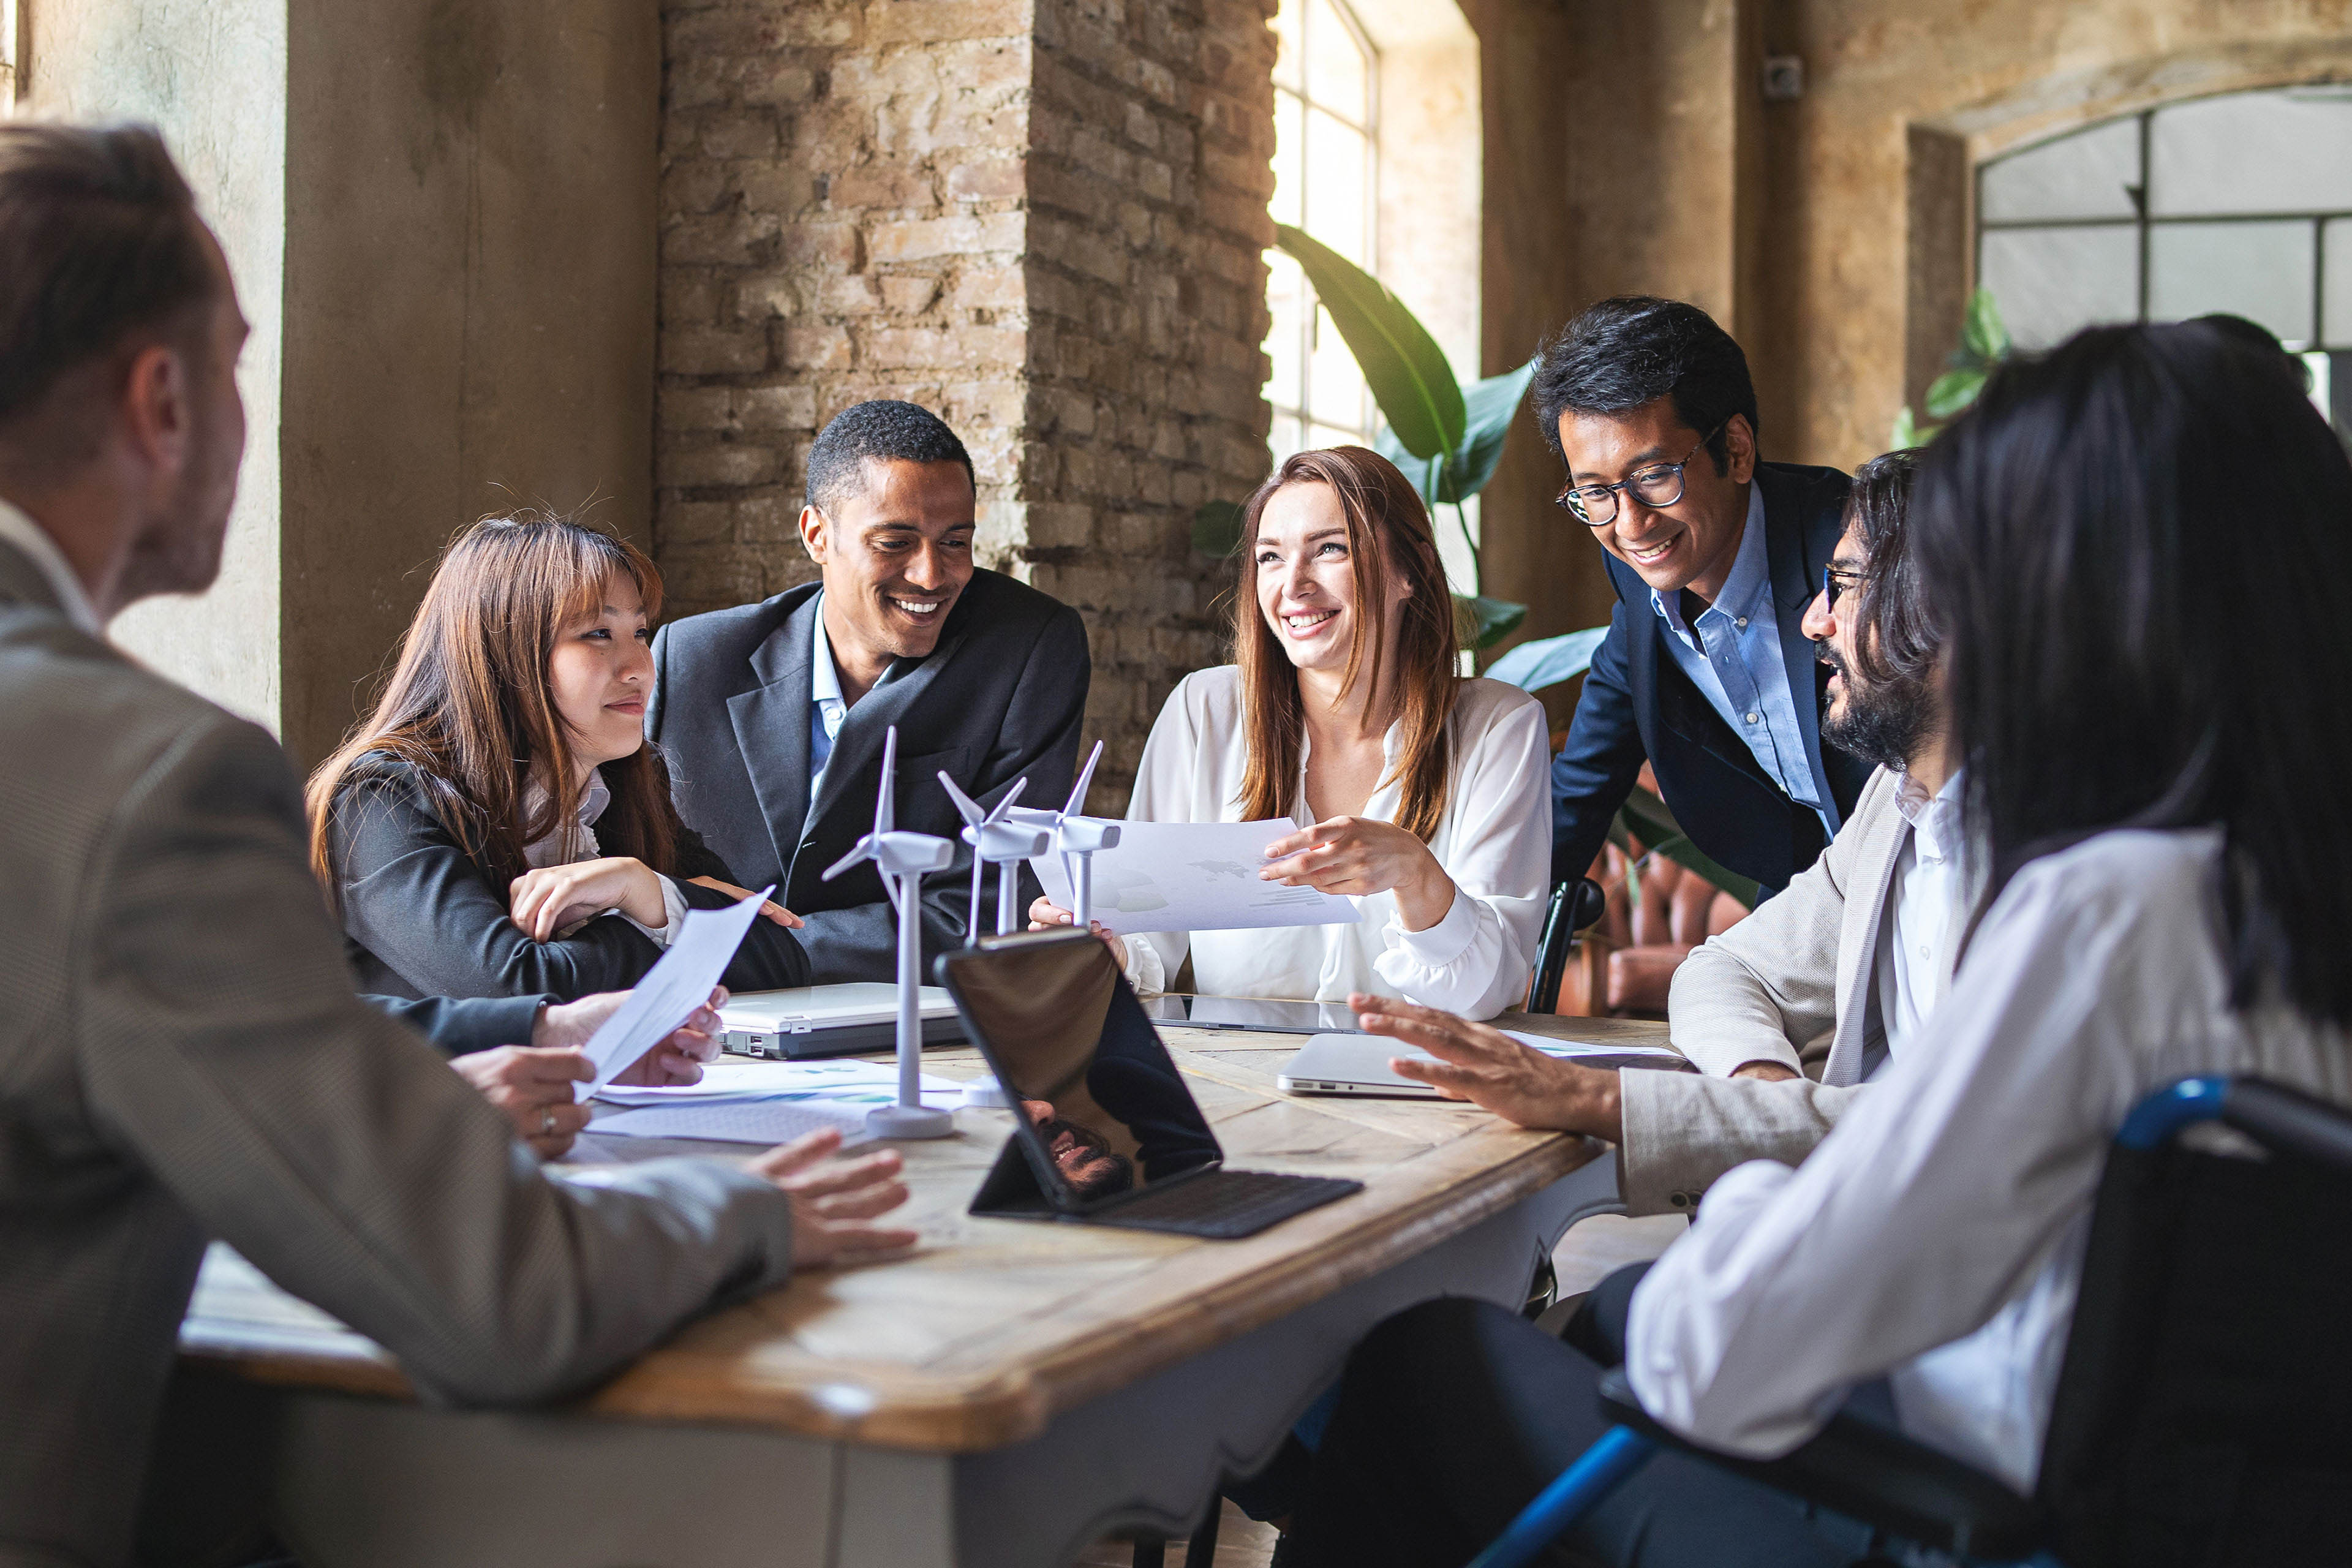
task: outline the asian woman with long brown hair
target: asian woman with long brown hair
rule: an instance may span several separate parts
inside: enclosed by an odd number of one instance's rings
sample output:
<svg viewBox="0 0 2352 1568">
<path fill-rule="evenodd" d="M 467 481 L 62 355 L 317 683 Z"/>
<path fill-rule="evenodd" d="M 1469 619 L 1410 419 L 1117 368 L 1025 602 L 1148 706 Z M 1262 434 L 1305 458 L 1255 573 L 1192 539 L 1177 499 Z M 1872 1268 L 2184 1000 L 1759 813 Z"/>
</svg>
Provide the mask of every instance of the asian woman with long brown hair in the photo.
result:
<svg viewBox="0 0 2352 1568">
<path fill-rule="evenodd" d="M 1190 953 L 1199 993 L 1343 1002 L 1351 991 L 1395 990 L 1430 1005 L 1484 1018 L 1521 1001 L 1528 983 L 1549 877 L 1549 746 L 1544 710 L 1521 690 L 1461 674 L 1453 605 L 1425 508 L 1404 476 L 1373 451 L 1349 447 L 1295 454 L 1252 496 L 1244 513 L 1232 664 L 1189 675 L 1170 697 L 1146 743 L 1128 816 L 1135 821 L 1286 821 L 1295 827 L 1269 842 L 1266 879 L 1353 898 L 1360 923 L 1115 938 L 1139 989 L 1165 989 Z M 1066 923 L 1068 913 L 1041 900 L 1032 915 L 1038 923 Z"/>
<path fill-rule="evenodd" d="M 741 896 L 731 874 L 677 818 L 662 756 L 643 742 L 642 717 L 654 676 L 648 643 L 662 589 L 653 563 L 627 543 L 568 519 L 530 513 L 477 522 L 448 546 L 404 640 L 394 673 L 373 714 L 310 780 L 312 865 L 341 917 L 361 989 L 401 995 L 582 994 L 632 986 L 657 960 L 691 907 L 720 907 Z M 724 975 L 732 990 L 771 989 L 807 984 L 808 961 L 789 929 L 798 921 L 772 904 Z"/>
</svg>

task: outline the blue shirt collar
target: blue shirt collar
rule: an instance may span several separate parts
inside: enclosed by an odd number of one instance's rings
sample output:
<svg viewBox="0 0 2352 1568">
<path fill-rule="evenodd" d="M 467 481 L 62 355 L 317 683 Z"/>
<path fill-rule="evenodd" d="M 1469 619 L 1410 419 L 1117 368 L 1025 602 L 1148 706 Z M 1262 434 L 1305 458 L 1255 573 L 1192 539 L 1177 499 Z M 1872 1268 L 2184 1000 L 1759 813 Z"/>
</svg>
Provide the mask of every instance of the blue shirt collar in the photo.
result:
<svg viewBox="0 0 2352 1568">
<path fill-rule="evenodd" d="M 837 668 L 832 654 L 823 616 L 824 595 L 822 590 L 814 602 L 811 666 L 811 690 L 812 705 L 821 710 L 827 704 L 845 705 Z"/>
<path fill-rule="evenodd" d="M 1736 618 L 1752 617 L 1770 593 L 1767 530 L 1760 488 L 1751 482 L 1741 542 L 1731 571 L 1713 605 Z M 1681 615 L 1679 594 L 1669 596 L 1651 589 L 1652 606 L 1676 634 L 1686 634 L 1688 628 Z"/>
</svg>

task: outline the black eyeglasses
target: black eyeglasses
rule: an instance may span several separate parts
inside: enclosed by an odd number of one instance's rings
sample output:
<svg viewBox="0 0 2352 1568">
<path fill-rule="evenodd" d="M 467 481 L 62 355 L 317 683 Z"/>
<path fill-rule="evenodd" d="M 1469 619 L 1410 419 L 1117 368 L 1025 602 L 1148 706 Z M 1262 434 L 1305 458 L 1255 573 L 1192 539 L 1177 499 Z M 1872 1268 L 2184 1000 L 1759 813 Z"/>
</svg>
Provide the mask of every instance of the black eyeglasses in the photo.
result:
<svg viewBox="0 0 2352 1568">
<path fill-rule="evenodd" d="M 1699 450 L 1727 426 L 1727 419 L 1700 439 L 1679 462 L 1644 467 L 1618 483 L 1570 486 L 1555 497 L 1555 502 L 1591 528 L 1612 522 L 1619 507 L 1618 493 L 1630 492 L 1646 507 L 1659 510 L 1677 503 L 1685 494 L 1684 469 Z"/>
<path fill-rule="evenodd" d="M 1865 580 L 1863 573 L 1828 566 L 1824 568 L 1822 591 L 1826 597 L 1828 607 L 1833 609 L 1843 594 L 1857 590 Z"/>
</svg>

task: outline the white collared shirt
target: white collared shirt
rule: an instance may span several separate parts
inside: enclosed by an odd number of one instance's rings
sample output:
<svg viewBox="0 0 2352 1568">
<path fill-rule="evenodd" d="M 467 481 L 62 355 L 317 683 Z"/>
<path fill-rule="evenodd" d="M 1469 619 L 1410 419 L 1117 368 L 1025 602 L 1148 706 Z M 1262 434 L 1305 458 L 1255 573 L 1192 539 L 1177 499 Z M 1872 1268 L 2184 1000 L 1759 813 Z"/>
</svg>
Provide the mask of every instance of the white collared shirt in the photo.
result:
<svg viewBox="0 0 2352 1568">
<path fill-rule="evenodd" d="M 1892 868 L 1874 969 L 1879 1021 L 1884 1031 L 1885 1051 L 1865 1059 L 1864 1078 L 1883 1066 L 1885 1056 L 1901 1052 L 1946 994 L 1974 892 L 1961 821 L 1961 774 L 1956 772 L 1932 798 L 1906 773 L 1897 780 L 1895 807 L 1910 826 Z"/>
<path fill-rule="evenodd" d="M 601 858 L 602 851 L 593 826 L 611 804 L 611 794 L 598 769 L 592 769 L 581 797 L 576 821 L 570 825 L 557 824 L 549 833 L 524 847 L 525 864 L 533 868 L 557 867 Z M 667 923 L 657 929 L 647 926 L 618 910 L 604 911 L 625 921 L 661 946 L 667 947 L 681 931 L 688 907 L 674 879 L 656 873 L 662 888 Z M 547 792 L 535 779 L 528 784 L 520 808 L 527 822 L 547 801 Z M 579 928 L 577 924 L 557 933 L 559 937 L 569 935 Z"/>
<path fill-rule="evenodd" d="M 810 794 L 814 800 L 830 757 L 831 751 L 845 719 L 847 704 L 841 690 L 837 668 L 832 656 L 823 614 L 824 596 L 821 590 L 814 604 L 811 661 Z"/>
<path fill-rule="evenodd" d="M 67 617 L 79 628 L 96 637 L 104 637 L 105 629 L 85 588 L 60 549 L 46 530 L 15 505 L 0 500 L 0 540 L 26 553 L 47 579 Z"/>
<path fill-rule="evenodd" d="M 1480 1019 L 1518 1004 L 1525 994 L 1550 885 L 1549 739 L 1542 707 L 1525 693 L 1490 679 L 1463 680 L 1449 729 L 1451 750 L 1446 804 L 1428 847 L 1458 891 L 1437 924 L 1415 932 L 1402 929 L 1392 892 L 1356 898 L 1361 923 L 1142 935 L 1127 939 L 1129 978 L 1140 990 L 1163 990 L 1191 952 L 1196 990 L 1205 994 L 1342 1002 L 1351 990 L 1393 994 Z M 1246 754 L 1238 670 L 1229 665 L 1189 675 L 1172 692 L 1147 740 L 1128 815 L 1130 821 L 1236 821 Z M 1357 816 L 1392 823 L 1401 805 L 1402 782 L 1387 775 Z M 1394 773 L 1402 743 L 1402 726 L 1391 726 L 1386 738 L 1384 776 Z M 1304 797 L 1305 747 L 1292 816 L 1302 826 L 1314 820 Z"/>
<path fill-rule="evenodd" d="M 1945 999 L 1918 1024 L 1914 1038 L 1799 1167 L 1751 1161 L 1715 1183 L 1697 1218 L 1636 1288 L 1629 1323 L 1627 1371 L 1643 1408 L 1667 1426 L 1706 1447 L 1757 1458 L 1780 1456 L 1815 1434 L 1853 1384 L 1887 1374 L 1906 1432 L 2031 1491 L 2076 1300 L 2094 1200 L 2115 1130 L 2144 1096 L 2185 1075 L 2249 1073 L 2352 1104 L 2352 1038 L 2277 1006 L 2235 1011 L 2221 896 L 2220 832 L 2111 830 L 2021 868 L 1983 919 Z"/>
</svg>

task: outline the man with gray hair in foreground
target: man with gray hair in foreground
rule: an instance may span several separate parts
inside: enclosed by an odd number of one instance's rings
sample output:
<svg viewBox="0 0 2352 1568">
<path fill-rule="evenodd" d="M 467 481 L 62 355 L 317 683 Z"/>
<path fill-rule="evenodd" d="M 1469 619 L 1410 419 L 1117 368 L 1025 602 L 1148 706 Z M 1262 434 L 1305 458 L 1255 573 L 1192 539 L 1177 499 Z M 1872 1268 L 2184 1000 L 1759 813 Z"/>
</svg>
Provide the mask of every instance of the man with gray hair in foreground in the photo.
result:
<svg viewBox="0 0 2352 1568">
<path fill-rule="evenodd" d="M 803 1140 L 743 1166 L 700 1160 L 655 1161 L 602 1172 L 593 1185 L 551 1178 L 425 1040 L 355 997 L 339 938 L 307 868 L 299 783 L 272 738 L 123 658 L 103 638 L 104 622 L 140 597 L 205 589 L 216 575 L 246 434 L 235 366 L 247 331 L 222 253 L 152 131 L 0 125 L 0 1567 L 129 1562 L 153 1442 L 181 1321 L 207 1238 L 224 1238 L 279 1283 L 383 1343 L 428 1395 L 466 1404 L 518 1404 L 569 1394 L 604 1376 L 716 1301 L 778 1284 L 793 1267 L 912 1244 L 913 1233 L 867 1223 L 903 1200 L 894 1153 L 821 1168 L 838 1135 Z"/>
</svg>

